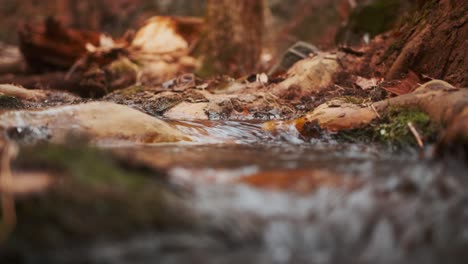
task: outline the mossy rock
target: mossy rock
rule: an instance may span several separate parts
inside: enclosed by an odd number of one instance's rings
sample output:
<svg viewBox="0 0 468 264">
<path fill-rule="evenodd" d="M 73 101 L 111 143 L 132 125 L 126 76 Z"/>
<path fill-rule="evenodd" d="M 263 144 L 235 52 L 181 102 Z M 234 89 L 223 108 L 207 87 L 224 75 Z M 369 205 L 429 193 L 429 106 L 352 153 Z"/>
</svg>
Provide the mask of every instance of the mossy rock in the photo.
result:
<svg viewBox="0 0 468 264">
<path fill-rule="evenodd" d="M 379 142 L 397 147 L 410 146 L 416 146 L 417 142 L 408 125 L 410 122 L 417 129 L 424 141 L 433 143 L 437 140 L 437 135 L 440 130 L 439 126 L 430 121 L 430 117 L 425 113 L 415 108 L 390 107 L 382 118 L 372 123 L 364 128 L 342 131 L 337 134 L 336 138 L 354 142 Z"/>
<path fill-rule="evenodd" d="M 14 166 L 18 170 L 37 170 L 46 171 L 57 177 L 56 183 L 48 190 L 40 194 L 16 200 L 17 226 L 6 246 L 24 253 L 24 249 L 40 250 L 95 241 L 121 239 L 148 231 L 181 230 L 192 230 L 196 224 L 188 212 L 183 207 L 181 198 L 164 182 L 163 174 L 141 167 L 126 165 L 113 157 L 110 153 L 91 148 L 44 145 L 36 147 L 30 147 L 21 149 L 19 158 L 15 161 Z"/>
</svg>

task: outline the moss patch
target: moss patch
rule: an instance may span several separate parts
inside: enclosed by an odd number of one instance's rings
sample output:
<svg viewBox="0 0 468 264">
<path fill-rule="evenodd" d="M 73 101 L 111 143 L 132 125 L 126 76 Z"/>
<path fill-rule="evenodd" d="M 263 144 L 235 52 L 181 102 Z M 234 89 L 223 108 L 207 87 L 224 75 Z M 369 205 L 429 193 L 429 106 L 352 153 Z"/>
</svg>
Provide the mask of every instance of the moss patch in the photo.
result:
<svg viewBox="0 0 468 264">
<path fill-rule="evenodd" d="M 355 96 L 343 96 L 341 97 L 335 98 L 338 99 L 342 100 L 347 103 L 356 104 L 358 105 L 363 104 L 368 101 L 368 98 L 357 97 Z"/>
<path fill-rule="evenodd" d="M 119 95 L 128 96 L 133 96 L 137 95 L 137 93 L 145 91 L 144 90 L 144 86 L 140 85 L 134 85 L 127 88 L 116 91 L 114 93 Z"/>
<path fill-rule="evenodd" d="M 356 141 L 365 142 L 374 141 L 399 146 L 417 146 L 417 141 L 409 128 L 408 123 L 412 123 L 413 125 L 418 131 L 420 135 L 425 142 L 435 142 L 437 133 L 439 131 L 439 127 L 431 122 L 429 116 L 425 113 L 417 109 L 413 108 L 390 107 L 386 112 L 382 119 L 374 122 L 365 128 L 349 130 L 340 132 L 335 136 L 339 139 L 343 139 L 347 141 L 358 142 Z"/>
</svg>

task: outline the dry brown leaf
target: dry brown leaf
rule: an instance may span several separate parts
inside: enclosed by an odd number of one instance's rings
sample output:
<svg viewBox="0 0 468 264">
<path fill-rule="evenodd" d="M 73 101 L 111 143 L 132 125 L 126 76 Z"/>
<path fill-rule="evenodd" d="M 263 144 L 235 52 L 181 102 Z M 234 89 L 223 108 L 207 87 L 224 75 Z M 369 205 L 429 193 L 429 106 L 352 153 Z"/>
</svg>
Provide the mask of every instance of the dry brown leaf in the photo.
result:
<svg viewBox="0 0 468 264">
<path fill-rule="evenodd" d="M 395 84 L 388 87 L 381 87 L 385 90 L 393 94 L 397 95 L 401 95 L 413 92 L 419 85 L 420 80 L 416 73 L 412 71 L 410 71 L 404 79 L 393 81 L 396 83 Z"/>
<path fill-rule="evenodd" d="M 373 89 L 371 88 L 375 87 L 380 84 L 383 80 L 382 78 L 370 78 L 370 79 L 359 76 L 358 76 L 355 82 L 356 86 L 357 84 L 361 89 L 366 90 Z"/>
</svg>

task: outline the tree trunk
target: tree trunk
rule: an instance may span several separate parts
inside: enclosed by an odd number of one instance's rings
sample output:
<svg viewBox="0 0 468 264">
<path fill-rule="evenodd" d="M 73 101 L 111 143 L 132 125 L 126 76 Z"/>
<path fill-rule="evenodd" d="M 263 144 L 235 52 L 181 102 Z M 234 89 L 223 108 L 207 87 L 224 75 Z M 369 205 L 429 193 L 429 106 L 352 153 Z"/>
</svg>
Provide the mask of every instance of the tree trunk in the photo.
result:
<svg viewBox="0 0 468 264">
<path fill-rule="evenodd" d="M 229 74 L 234 76 L 238 76 L 254 72 L 258 64 L 261 52 L 262 44 L 262 34 L 264 23 L 264 0 L 240 0 L 236 1 L 228 0 L 209 0 L 207 7 L 207 20 L 206 37 L 202 45 L 202 51 L 205 58 L 201 75 L 222 74 Z"/>
<path fill-rule="evenodd" d="M 419 1 L 420 4 L 424 3 L 417 13 L 412 14 L 412 19 L 408 22 L 396 33 L 400 36 L 386 53 L 390 58 L 383 63 L 391 66 L 386 75 L 387 79 L 398 79 L 409 70 L 426 75 L 432 78 L 445 80 L 458 87 L 468 87 L 468 81 L 466 73 L 468 71 L 468 50 L 466 47 L 466 37 L 468 34 L 468 6 L 465 1 L 441 0 L 428 0 L 426 1 Z"/>
</svg>

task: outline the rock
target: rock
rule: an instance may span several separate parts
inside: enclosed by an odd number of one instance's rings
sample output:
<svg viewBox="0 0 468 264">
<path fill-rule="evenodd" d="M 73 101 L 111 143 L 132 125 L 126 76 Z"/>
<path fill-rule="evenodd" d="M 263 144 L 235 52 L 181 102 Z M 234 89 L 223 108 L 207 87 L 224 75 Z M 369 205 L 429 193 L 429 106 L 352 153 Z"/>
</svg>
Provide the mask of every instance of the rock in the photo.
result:
<svg viewBox="0 0 468 264">
<path fill-rule="evenodd" d="M 292 85 L 296 85 L 310 91 L 318 91 L 331 85 L 334 74 L 338 71 L 339 67 L 336 55 L 328 53 L 318 53 L 317 55 L 305 59 L 298 62 L 288 71 L 286 80 L 280 83 L 275 89 L 276 93 L 286 90 Z"/>
<path fill-rule="evenodd" d="M 121 142 L 144 143 L 174 142 L 183 140 L 187 140 L 181 132 L 160 120 L 128 107 L 111 103 L 103 102 L 94 102 L 91 103 L 51 108 L 39 111 L 15 111 L 6 113 L 0 116 L 0 127 L 12 138 L 26 142 L 48 141 L 58 143 L 66 143 L 69 135 L 76 135 L 90 139 L 94 143 L 100 144 Z"/>
<path fill-rule="evenodd" d="M 10 96 L 15 97 L 19 99 L 32 100 L 37 100 L 44 99 L 46 96 L 43 90 L 34 90 L 26 89 L 22 87 L 14 85 L 8 84 L 0 84 L 0 94 L 7 96 Z"/>
<path fill-rule="evenodd" d="M 333 132 L 350 129 L 359 128 L 366 126 L 377 117 L 378 113 L 370 108 L 355 104 L 339 99 L 335 99 L 321 105 L 316 108 L 304 116 L 291 121 L 273 121 L 265 123 L 263 127 L 267 131 L 274 133 L 284 130 L 288 130 L 293 125 L 303 137 L 315 137 L 319 135 L 321 130 Z"/>
<path fill-rule="evenodd" d="M 313 111 L 302 118 L 296 119 L 295 124 L 299 131 L 302 133 L 302 129 L 307 122 L 317 121 L 321 128 L 330 131 L 337 131 L 345 129 L 351 129 L 364 126 L 368 124 L 377 117 L 377 113 L 370 108 L 339 100 L 334 100 L 319 106 Z"/>
<path fill-rule="evenodd" d="M 208 106 L 208 103 L 205 102 L 195 103 L 182 102 L 170 109 L 164 113 L 164 117 L 171 119 L 178 120 L 208 120 L 208 116 L 206 115 L 205 110 Z"/>
</svg>

